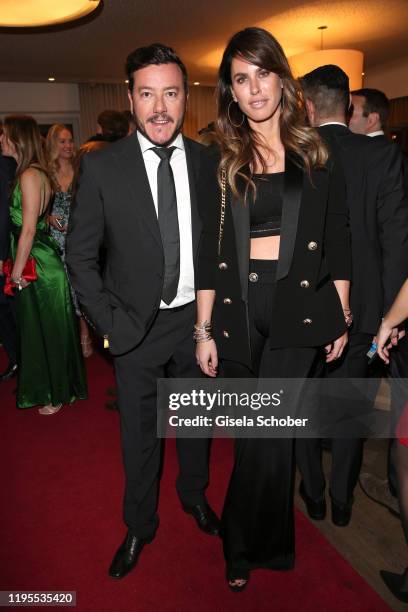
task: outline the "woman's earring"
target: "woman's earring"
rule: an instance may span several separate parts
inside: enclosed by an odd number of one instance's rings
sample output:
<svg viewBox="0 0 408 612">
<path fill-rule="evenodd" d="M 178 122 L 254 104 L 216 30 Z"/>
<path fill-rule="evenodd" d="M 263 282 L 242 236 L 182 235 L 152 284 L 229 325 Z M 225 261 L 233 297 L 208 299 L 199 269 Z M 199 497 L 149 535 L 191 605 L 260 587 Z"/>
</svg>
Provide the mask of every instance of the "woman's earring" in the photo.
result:
<svg viewBox="0 0 408 612">
<path fill-rule="evenodd" d="M 284 93 L 282 88 L 282 90 L 280 103 L 281 109 L 282 112 L 284 108 Z"/>
<path fill-rule="evenodd" d="M 233 123 L 230 116 L 230 108 L 232 103 L 235 103 L 235 100 L 231 100 L 227 108 L 227 113 L 228 119 L 231 125 L 236 128 L 240 128 L 243 125 L 245 117 L 243 113 L 242 114 L 242 119 L 240 124 L 238 125 Z"/>
</svg>

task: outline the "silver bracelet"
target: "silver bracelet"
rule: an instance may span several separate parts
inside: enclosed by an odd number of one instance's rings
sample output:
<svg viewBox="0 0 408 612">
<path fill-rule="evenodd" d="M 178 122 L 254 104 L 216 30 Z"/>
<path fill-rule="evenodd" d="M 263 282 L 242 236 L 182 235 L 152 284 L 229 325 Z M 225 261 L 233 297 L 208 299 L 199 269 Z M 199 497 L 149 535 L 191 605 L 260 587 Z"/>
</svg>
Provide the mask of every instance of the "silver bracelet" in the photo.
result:
<svg viewBox="0 0 408 612">
<path fill-rule="evenodd" d="M 210 321 L 205 321 L 201 324 L 194 324 L 193 340 L 197 343 L 205 342 L 212 339 L 212 325 Z"/>
<path fill-rule="evenodd" d="M 12 277 L 11 279 L 14 285 L 16 285 L 19 291 L 21 291 L 23 288 L 22 283 L 23 279 L 24 278 L 20 276 L 19 278 L 14 278 Z"/>
</svg>

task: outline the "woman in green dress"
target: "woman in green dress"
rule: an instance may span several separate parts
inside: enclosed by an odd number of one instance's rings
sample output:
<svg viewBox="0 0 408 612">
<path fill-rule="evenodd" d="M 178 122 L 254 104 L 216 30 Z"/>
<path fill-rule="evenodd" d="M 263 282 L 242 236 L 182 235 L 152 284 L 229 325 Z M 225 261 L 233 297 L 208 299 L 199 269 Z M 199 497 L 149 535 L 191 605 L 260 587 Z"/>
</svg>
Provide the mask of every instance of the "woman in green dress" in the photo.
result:
<svg viewBox="0 0 408 612">
<path fill-rule="evenodd" d="M 49 234 L 46 218 L 52 192 L 45 164 L 38 125 L 31 116 L 6 116 L 1 142 L 3 155 L 14 157 L 17 163 L 16 178 L 11 200 L 10 213 L 12 226 L 11 239 L 11 254 L 13 261 L 11 280 L 16 289 L 16 304 L 19 335 L 19 371 L 17 393 L 17 407 L 22 408 L 40 405 L 39 413 L 45 415 L 55 414 L 66 403 L 72 403 L 78 398 L 85 399 L 87 395 L 86 378 L 79 339 L 78 324 L 74 311 L 68 283 L 57 245 Z M 30 256 L 35 259 L 37 278 L 34 282 L 26 282 L 23 271 Z"/>
</svg>

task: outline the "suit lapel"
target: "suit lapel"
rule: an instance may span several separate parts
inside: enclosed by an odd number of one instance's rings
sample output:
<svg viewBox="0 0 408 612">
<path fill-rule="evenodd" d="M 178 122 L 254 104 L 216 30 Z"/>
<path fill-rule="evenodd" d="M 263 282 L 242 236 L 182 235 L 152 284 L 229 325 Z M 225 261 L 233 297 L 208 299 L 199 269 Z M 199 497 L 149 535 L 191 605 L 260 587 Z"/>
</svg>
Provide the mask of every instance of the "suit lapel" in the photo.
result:
<svg viewBox="0 0 408 612">
<path fill-rule="evenodd" d="M 285 160 L 285 173 L 283 197 L 279 258 L 277 269 L 277 281 L 287 276 L 289 272 L 293 256 L 296 238 L 300 207 L 301 202 L 303 179 L 303 171 L 291 161 L 288 155 Z"/>
<path fill-rule="evenodd" d="M 250 246 L 250 217 L 249 204 L 244 205 L 243 202 L 231 196 L 231 208 L 234 227 L 236 247 L 242 296 L 243 301 L 247 301 L 248 297 L 248 280 L 249 268 Z"/>
<path fill-rule="evenodd" d="M 198 151 L 196 152 L 190 141 L 184 137 L 183 138 L 185 149 L 189 184 L 191 211 L 192 235 L 193 255 L 194 261 L 196 257 L 201 233 L 202 225 L 198 210 L 197 195 L 197 189 L 200 167 L 200 156 Z"/>
<path fill-rule="evenodd" d="M 139 218 L 147 227 L 154 237 L 161 249 L 162 244 L 159 226 L 157 216 L 146 170 L 136 131 L 132 136 L 127 137 L 124 143 L 124 150 L 115 152 L 116 162 L 123 176 L 123 180 L 129 187 L 133 196 L 132 206 L 138 207 L 140 213 Z"/>
</svg>

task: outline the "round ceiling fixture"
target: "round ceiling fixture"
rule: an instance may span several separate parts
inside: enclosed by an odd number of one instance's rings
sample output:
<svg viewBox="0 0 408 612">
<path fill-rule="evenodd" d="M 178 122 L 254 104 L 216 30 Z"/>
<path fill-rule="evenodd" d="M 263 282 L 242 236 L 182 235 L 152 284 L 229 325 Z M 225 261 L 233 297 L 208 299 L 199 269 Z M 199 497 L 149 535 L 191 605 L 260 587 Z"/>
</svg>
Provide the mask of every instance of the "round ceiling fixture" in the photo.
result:
<svg viewBox="0 0 408 612">
<path fill-rule="evenodd" d="M 98 6 L 101 0 L 9 0 L 1 0 L 0 23 L 0 27 L 36 27 L 59 24 L 79 19 L 93 12 Z"/>
</svg>

